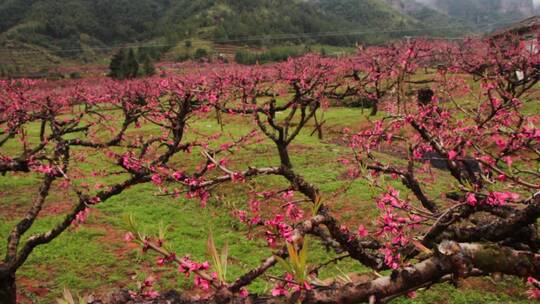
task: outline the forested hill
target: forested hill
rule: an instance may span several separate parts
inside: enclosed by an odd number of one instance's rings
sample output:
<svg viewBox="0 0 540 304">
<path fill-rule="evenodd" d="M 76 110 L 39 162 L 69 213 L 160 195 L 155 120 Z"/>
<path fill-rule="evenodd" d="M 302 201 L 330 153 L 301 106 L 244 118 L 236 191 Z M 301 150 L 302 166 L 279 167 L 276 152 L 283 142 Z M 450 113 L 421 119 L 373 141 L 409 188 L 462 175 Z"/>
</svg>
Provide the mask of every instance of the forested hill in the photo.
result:
<svg viewBox="0 0 540 304">
<path fill-rule="evenodd" d="M 359 40 L 368 43 L 376 43 L 392 38 L 406 35 L 427 33 L 432 26 L 416 17 L 395 9 L 383 0 L 0 0 L 0 43 L 3 47 L 22 48 L 36 48 L 60 57 L 78 56 L 95 48 L 134 42 L 154 42 L 162 44 L 171 44 L 192 37 L 208 40 L 242 44 L 263 44 L 276 43 L 272 40 L 304 41 L 338 45 L 350 45 Z M 362 35 L 349 35 L 351 31 L 359 31 Z M 303 33 L 327 33 L 322 34 L 298 35 Z"/>
<path fill-rule="evenodd" d="M 533 0 L 415 0 L 453 17 L 477 26 L 482 25 L 491 25 L 486 29 L 491 29 L 503 26 L 523 18 L 531 16 L 534 12 L 534 4 Z"/>
</svg>

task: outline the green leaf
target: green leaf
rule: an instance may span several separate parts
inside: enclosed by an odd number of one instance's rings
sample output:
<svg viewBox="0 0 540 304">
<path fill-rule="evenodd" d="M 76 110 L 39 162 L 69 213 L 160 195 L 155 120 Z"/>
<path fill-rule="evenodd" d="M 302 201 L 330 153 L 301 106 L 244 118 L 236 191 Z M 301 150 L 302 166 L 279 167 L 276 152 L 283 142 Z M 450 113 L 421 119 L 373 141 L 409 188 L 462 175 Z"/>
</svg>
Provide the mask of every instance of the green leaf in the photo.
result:
<svg viewBox="0 0 540 304">
<path fill-rule="evenodd" d="M 227 272 L 228 260 L 228 244 L 226 243 L 222 249 L 221 252 L 221 262 L 223 274 L 223 281 L 225 281 L 226 276 Z"/>
<path fill-rule="evenodd" d="M 302 249 L 301 248 L 299 260 L 300 264 L 300 267 L 304 273 L 307 265 L 308 253 L 308 245 L 309 243 L 307 235 L 306 237 L 304 237 Z"/>
<path fill-rule="evenodd" d="M 159 239 L 161 240 L 165 240 L 166 232 L 168 230 L 169 226 L 170 225 L 164 226 L 163 221 L 160 221 L 159 226 Z"/>
<path fill-rule="evenodd" d="M 318 194 L 317 194 L 312 210 L 312 215 L 315 216 L 317 215 L 319 211 L 321 206 L 322 206 L 322 200 L 320 195 Z"/>
<path fill-rule="evenodd" d="M 208 235 L 207 246 L 209 254 L 212 259 L 214 267 L 219 279 L 222 283 L 226 283 L 226 277 L 228 258 L 228 245 L 226 244 L 221 250 L 221 254 L 219 254 L 213 238 L 211 230 Z"/>
<path fill-rule="evenodd" d="M 289 243 L 287 243 L 287 247 L 289 255 L 291 262 L 293 265 L 297 265 L 299 261 L 298 259 L 298 255 L 296 250 L 293 244 Z"/>
<path fill-rule="evenodd" d="M 219 256 L 216 249 L 213 237 L 211 230 L 208 234 L 208 238 L 207 243 L 208 253 L 212 259 L 213 261 L 213 265 L 216 269 L 216 271 L 219 277 L 222 273 L 221 265 Z"/>
<path fill-rule="evenodd" d="M 280 265 L 284 268 L 286 272 L 294 275 L 294 271 L 291 265 L 286 261 L 282 258 L 278 256 L 275 256 L 276 259 Z"/>
</svg>

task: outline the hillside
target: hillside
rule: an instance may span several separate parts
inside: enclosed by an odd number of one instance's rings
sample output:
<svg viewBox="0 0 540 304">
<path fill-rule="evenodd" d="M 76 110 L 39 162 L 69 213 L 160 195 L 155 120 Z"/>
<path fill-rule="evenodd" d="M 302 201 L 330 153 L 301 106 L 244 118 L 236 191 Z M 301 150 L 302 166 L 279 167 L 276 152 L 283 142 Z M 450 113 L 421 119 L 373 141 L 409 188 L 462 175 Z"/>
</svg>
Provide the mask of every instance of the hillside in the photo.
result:
<svg viewBox="0 0 540 304">
<path fill-rule="evenodd" d="M 456 18 L 475 26 L 480 30 L 489 31 L 530 16 L 534 13 L 534 5 L 533 0 L 416 0 L 452 17 Z"/>
<path fill-rule="evenodd" d="M 0 31 L 3 40 L 16 40 L 48 48 L 53 51 L 68 48 L 78 48 L 87 43 L 93 45 L 100 44 L 107 45 L 161 38 L 169 42 L 191 37 L 196 37 L 220 41 L 233 40 L 243 40 L 238 42 L 260 43 L 260 39 L 246 39 L 253 36 L 274 36 L 284 34 L 331 32 L 347 29 L 358 29 L 384 27 L 391 29 L 400 28 L 404 25 L 413 25 L 412 19 L 405 16 L 378 0 L 325 0 L 321 1 L 281 0 L 147 0 L 43 0 L 39 1 L 27 0 L 2 0 L 0 4 Z M 312 37 L 314 41 L 333 44 L 347 44 L 352 42 L 342 37 Z"/>
<path fill-rule="evenodd" d="M 337 45 L 352 45 L 356 42 L 377 43 L 404 36 L 430 35 L 443 36 L 462 35 L 470 30 L 463 25 L 475 25 L 489 23 L 503 23 L 508 20 L 515 20 L 533 13 L 533 0 L 331 0 L 15 0 L 0 0 L 0 45 L 11 50 L 29 49 L 34 54 L 46 53 L 50 60 L 61 58 L 84 58 L 91 61 L 97 57 L 95 49 L 142 42 L 173 47 L 177 42 L 187 39 L 201 39 L 221 43 L 243 45 L 273 45 L 285 42 L 319 43 Z M 491 30 L 491 28 L 481 27 L 477 30 Z"/>
<path fill-rule="evenodd" d="M 219 1 L 205 0 L 196 1 L 186 0 L 173 2 L 167 12 L 160 22 L 162 30 L 160 34 L 170 40 L 177 40 L 194 36 L 222 43 L 229 42 L 240 44 L 268 44 L 272 42 L 272 38 L 281 40 L 287 38 L 292 41 L 305 40 L 305 38 L 297 38 L 298 34 L 335 31 L 347 25 L 334 15 L 327 14 L 311 3 L 306 1 L 274 0 L 223 0 Z M 331 41 L 320 37 L 315 37 L 315 41 L 327 43 L 346 44 L 346 40 Z M 290 34 L 283 38 L 283 34 Z"/>
<path fill-rule="evenodd" d="M 382 43 L 407 36 L 461 36 L 469 32 L 468 23 L 452 16 L 442 9 L 409 0 L 0 0 L 0 75 L 25 75 L 42 71 L 57 72 L 65 75 L 77 70 L 81 63 L 105 66 L 113 52 L 120 46 L 135 45 L 151 46 L 167 60 L 179 60 L 201 48 L 233 58 L 236 50 L 258 49 L 289 44 L 301 45 L 307 49 L 312 45 L 319 45 L 321 49 L 331 46 L 343 46 L 354 47 L 356 43 L 369 44 Z M 220 50 L 223 45 L 228 46 L 226 51 Z"/>
<path fill-rule="evenodd" d="M 395 9 L 417 20 L 424 28 L 426 33 L 431 35 L 454 36 L 462 36 L 466 33 L 473 30 L 473 29 L 468 23 L 453 16 L 448 15 L 447 13 L 435 7 L 424 2 L 426 0 L 384 0 Z"/>
<path fill-rule="evenodd" d="M 92 57 L 92 48 L 109 46 L 134 42 L 147 41 L 168 45 L 192 37 L 221 42 L 230 42 L 238 44 L 264 44 L 273 43 L 277 40 L 304 41 L 338 45 L 350 45 L 359 40 L 369 43 L 381 42 L 389 38 L 403 36 L 402 30 L 416 30 L 425 28 L 422 21 L 397 10 L 381 0 L 195 0 L 0 0 L 0 44 L 12 48 L 30 48 L 49 51 L 51 55 L 61 57 Z M 312 35 L 297 37 L 303 33 L 323 33 L 345 31 L 372 32 L 376 34 L 355 36 L 345 35 Z M 378 33 L 373 29 L 383 29 L 394 34 Z"/>
</svg>

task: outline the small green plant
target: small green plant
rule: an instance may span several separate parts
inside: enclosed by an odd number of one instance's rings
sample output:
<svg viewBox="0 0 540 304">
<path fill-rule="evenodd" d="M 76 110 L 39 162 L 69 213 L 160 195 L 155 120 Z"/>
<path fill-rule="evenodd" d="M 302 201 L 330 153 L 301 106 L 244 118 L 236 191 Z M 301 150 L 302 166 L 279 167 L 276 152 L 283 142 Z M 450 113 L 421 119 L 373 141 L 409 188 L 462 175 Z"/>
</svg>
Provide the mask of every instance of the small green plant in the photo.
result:
<svg viewBox="0 0 540 304">
<path fill-rule="evenodd" d="M 218 277 L 218 280 L 222 283 L 226 283 L 226 278 L 228 262 L 228 245 L 226 244 L 223 246 L 219 254 L 213 237 L 212 232 L 209 232 L 208 237 L 207 244 L 208 252 L 213 262 L 214 267 Z"/>
<path fill-rule="evenodd" d="M 88 303 L 93 302 L 93 297 L 91 296 L 77 296 L 79 295 L 74 296 L 71 292 L 70 290 L 65 287 L 64 288 L 62 298 L 57 299 L 57 303 L 60 304 L 84 304 Z M 77 298 L 77 300 L 74 299 Z"/>
<path fill-rule="evenodd" d="M 73 71 L 75 72 L 71 72 L 69 75 L 69 78 L 72 79 L 81 79 L 82 77 L 81 73 L 76 71 Z"/>
<path fill-rule="evenodd" d="M 322 206 L 322 200 L 320 195 L 318 193 L 312 207 L 312 216 L 316 216 L 317 215 L 319 211 L 321 206 Z"/>
<path fill-rule="evenodd" d="M 127 229 L 132 236 L 134 241 L 138 243 L 143 244 L 146 239 L 148 239 L 148 235 L 137 226 L 139 225 L 136 224 L 132 214 L 130 214 L 125 216 L 124 220 L 127 225 Z M 160 221 L 158 225 L 158 237 L 157 241 L 160 246 L 165 242 L 166 236 L 166 232 L 170 227 L 169 225 L 165 226 L 163 222 L 164 221 Z"/>
<path fill-rule="evenodd" d="M 196 60 L 200 60 L 207 59 L 209 56 L 209 54 L 207 50 L 203 48 L 198 48 L 193 56 L 194 59 Z"/>
<path fill-rule="evenodd" d="M 308 261 L 308 237 L 304 237 L 302 247 L 298 252 L 293 244 L 287 242 L 287 248 L 289 256 L 289 260 L 287 261 L 282 258 L 278 256 L 275 256 L 278 262 L 285 270 L 287 272 L 293 276 L 296 283 L 302 285 L 307 281 L 309 273 L 307 259 Z"/>
</svg>

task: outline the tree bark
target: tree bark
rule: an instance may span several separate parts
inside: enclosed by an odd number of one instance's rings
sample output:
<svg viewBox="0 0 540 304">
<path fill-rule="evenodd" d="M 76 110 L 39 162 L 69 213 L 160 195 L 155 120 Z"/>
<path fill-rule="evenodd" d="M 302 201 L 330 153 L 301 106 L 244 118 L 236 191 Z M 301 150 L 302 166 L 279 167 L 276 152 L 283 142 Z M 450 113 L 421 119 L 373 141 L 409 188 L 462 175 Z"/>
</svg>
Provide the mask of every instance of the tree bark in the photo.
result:
<svg viewBox="0 0 540 304">
<path fill-rule="evenodd" d="M 287 297 L 276 297 L 268 295 L 251 295 L 247 298 L 237 297 L 229 299 L 228 303 L 237 304 L 257 303 L 262 304 L 286 303 L 327 304 L 338 303 L 342 304 L 371 303 L 385 303 L 391 299 L 417 289 L 437 284 L 447 280 L 457 280 L 465 277 L 482 275 L 486 276 L 494 272 L 523 277 L 533 276 L 537 278 L 540 273 L 540 255 L 532 252 L 520 251 L 507 247 L 503 247 L 496 244 L 458 243 L 451 241 L 445 241 L 438 246 L 434 255 L 424 261 L 395 270 L 389 275 L 369 281 L 359 281 L 348 283 L 344 285 L 335 285 L 294 293 Z M 178 293 L 168 293 L 153 301 L 137 301 L 128 303 L 162 304 L 163 303 L 216 304 L 221 303 L 214 298 L 206 300 L 195 300 L 183 297 Z M 116 302 L 120 304 L 129 302 Z"/>
<path fill-rule="evenodd" d="M 378 101 L 374 101 L 371 107 L 370 117 L 371 116 L 376 116 L 378 113 Z"/>
<path fill-rule="evenodd" d="M 8 272 L 6 273 L 0 273 L 0 304 L 16 304 L 16 287 L 15 274 Z"/>
<path fill-rule="evenodd" d="M 469 277 L 475 268 L 487 274 L 496 272 L 523 277 L 531 276 L 536 277 L 540 274 L 540 255 L 530 252 L 519 251 L 493 244 L 459 243 L 446 241 L 439 245 L 436 255 L 415 265 L 408 266 L 392 272 L 390 276 L 382 277 L 368 282 L 350 283 L 338 288 L 322 290 L 313 290 L 306 293 L 303 303 L 321 304 L 332 303 L 358 303 L 369 302 L 373 296 L 377 301 L 419 288 L 423 286 L 435 284 L 446 275 L 453 275 L 455 279 Z"/>
<path fill-rule="evenodd" d="M 287 168 L 292 168 L 292 164 L 288 153 L 286 144 L 282 143 L 278 143 L 277 146 L 280 158 L 281 165 L 286 167 Z"/>
</svg>

